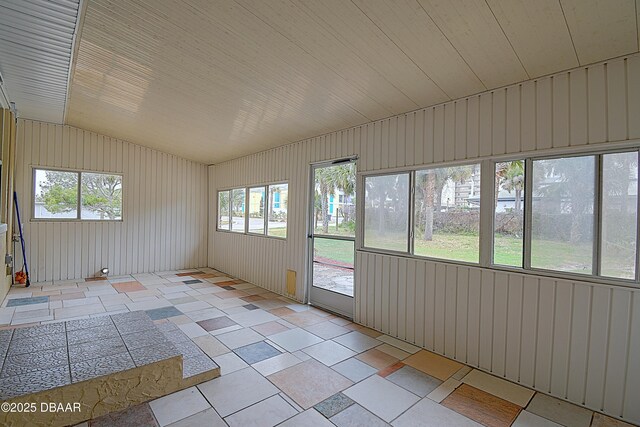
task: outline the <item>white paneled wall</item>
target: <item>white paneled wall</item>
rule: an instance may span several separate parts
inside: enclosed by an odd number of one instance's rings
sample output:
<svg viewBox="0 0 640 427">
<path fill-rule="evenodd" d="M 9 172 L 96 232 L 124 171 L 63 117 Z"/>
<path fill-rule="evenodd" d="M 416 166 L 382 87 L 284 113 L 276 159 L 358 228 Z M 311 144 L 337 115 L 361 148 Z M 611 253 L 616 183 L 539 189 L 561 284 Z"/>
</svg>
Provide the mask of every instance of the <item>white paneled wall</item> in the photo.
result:
<svg viewBox="0 0 640 427">
<path fill-rule="evenodd" d="M 204 266 L 207 262 L 207 166 L 167 154 L 77 128 L 21 119 L 18 126 L 16 182 L 24 228 L 30 274 L 32 282 L 68 280 L 94 276 L 103 267 L 109 267 L 111 275 L 116 275 Z M 123 174 L 123 222 L 48 222 L 31 220 L 33 182 L 32 167 L 43 167 L 118 173 Z M 16 259 L 20 269 L 21 259 L 17 250 Z"/>
<path fill-rule="evenodd" d="M 355 318 L 362 323 L 430 350 L 538 390 L 617 417 L 622 415 L 637 423 L 640 417 L 637 399 L 640 393 L 640 292 L 633 289 L 548 278 L 362 252 L 358 252 L 356 261 L 358 270 Z"/>
<path fill-rule="evenodd" d="M 359 251 L 356 260 L 355 321 L 541 391 L 640 424 L 640 290 L 582 282 L 572 282 L 525 274 L 517 274 L 400 257 L 379 255 Z M 530 81 L 288 145 L 210 167 L 211 188 L 224 188 L 287 180 L 289 184 L 289 225 L 287 241 L 219 232 L 211 225 L 214 235 L 210 265 L 284 295 L 286 268 L 297 271 L 297 299 L 303 299 L 306 256 L 306 215 L 310 163 L 356 155 L 358 171 L 373 171 L 545 150 L 559 150 L 640 139 L 640 55 L 635 55 Z M 211 206 L 214 211 L 217 199 L 211 189 Z"/>
</svg>

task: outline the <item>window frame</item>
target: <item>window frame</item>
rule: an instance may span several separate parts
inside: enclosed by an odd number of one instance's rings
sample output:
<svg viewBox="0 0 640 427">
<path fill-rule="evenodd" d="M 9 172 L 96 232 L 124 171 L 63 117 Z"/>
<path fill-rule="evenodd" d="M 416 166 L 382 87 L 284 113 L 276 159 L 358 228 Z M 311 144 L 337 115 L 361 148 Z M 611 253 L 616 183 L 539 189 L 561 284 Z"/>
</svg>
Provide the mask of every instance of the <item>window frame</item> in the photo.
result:
<svg viewBox="0 0 640 427">
<path fill-rule="evenodd" d="M 357 174 L 361 176 L 355 180 L 361 183 L 362 204 L 361 214 L 356 216 L 360 223 L 360 237 L 356 236 L 356 244 L 359 249 L 382 254 L 408 256 L 412 256 L 413 220 L 413 213 L 412 209 L 413 197 L 413 185 L 414 179 L 413 174 L 413 170 L 398 170 L 385 172 L 376 171 L 372 173 L 367 173 Z M 392 175 L 408 175 L 408 189 L 409 193 L 408 202 L 408 216 L 407 225 L 409 236 L 407 242 L 407 251 L 400 251 L 389 249 L 369 247 L 365 245 L 365 222 L 366 200 L 366 179 L 371 178 Z"/>
<path fill-rule="evenodd" d="M 357 184 L 364 195 L 366 177 L 409 173 L 410 185 L 409 236 L 410 248 L 408 252 L 402 252 L 364 246 L 364 203 L 357 214 L 359 235 L 356 239 L 356 250 L 370 253 L 472 267 L 486 268 L 493 271 L 535 275 L 557 280 L 578 281 L 625 287 L 636 289 L 640 288 L 640 172 L 638 175 L 637 216 L 639 224 L 636 230 L 636 255 L 635 278 L 629 279 L 600 275 L 602 252 L 600 248 L 602 233 L 602 155 L 633 152 L 637 153 L 640 164 L 640 146 L 636 140 L 631 143 L 612 143 L 610 147 L 600 148 L 589 147 L 554 149 L 545 150 L 538 155 L 534 153 L 514 153 L 489 157 L 484 156 L 476 159 L 459 161 L 444 161 L 436 164 L 391 168 L 366 172 L 358 172 Z M 533 161 L 539 160 L 578 157 L 595 156 L 593 256 L 592 261 L 598 268 L 590 274 L 583 274 L 531 267 L 531 221 Z M 413 234 L 415 194 L 415 173 L 419 170 L 435 169 L 452 166 L 474 165 L 480 164 L 481 189 L 479 247 L 479 263 L 424 256 L 414 254 L 414 238 Z M 482 200 L 492 200 L 495 196 L 495 168 L 497 163 L 518 160 L 524 161 L 525 175 L 524 210 L 523 259 L 522 266 L 511 266 L 494 263 L 494 229 L 495 211 L 492 203 L 482 202 Z"/>
<path fill-rule="evenodd" d="M 80 169 L 73 169 L 56 167 L 38 166 L 32 165 L 31 206 L 30 222 L 85 222 L 108 223 L 114 223 L 123 222 L 125 217 L 125 174 L 121 172 L 109 172 Z M 77 214 L 75 218 L 40 218 L 36 217 L 36 193 L 35 189 L 36 185 L 36 175 L 37 171 L 45 171 L 57 172 L 74 173 L 78 176 L 77 200 L 76 204 Z M 82 173 L 119 176 L 121 178 L 122 194 L 122 198 L 121 219 L 82 219 Z"/>
<path fill-rule="evenodd" d="M 231 190 L 229 189 L 227 190 L 218 190 L 216 193 L 217 197 L 216 198 L 216 231 L 222 231 L 231 232 L 231 221 L 229 221 L 229 225 L 228 229 L 220 228 L 220 193 L 227 193 L 229 202 L 228 203 L 229 208 L 227 214 L 230 219 L 231 217 L 231 205 L 230 201 L 231 195 Z"/>
<path fill-rule="evenodd" d="M 245 209 L 247 218 L 246 221 L 246 231 L 248 235 L 265 236 L 267 233 L 267 222 L 268 194 L 267 196 L 268 186 L 266 185 L 261 185 L 257 186 L 246 187 L 247 200 L 246 204 L 247 208 Z M 249 226 L 250 216 L 251 190 L 255 189 L 262 189 L 263 193 L 264 204 L 263 211 L 263 223 L 262 232 L 251 231 Z"/>
<path fill-rule="evenodd" d="M 437 165 L 420 165 L 409 168 L 395 168 L 382 171 L 364 172 L 358 174 L 364 196 L 363 195 L 362 212 L 360 218 L 362 232 L 361 237 L 356 239 L 358 246 L 358 250 L 386 255 L 401 256 L 419 260 L 425 260 L 437 262 L 443 262 L 474 267 L 483 266 L 482 257 L 483 250 L 482 246 L 483 238 L 483 218 L 485 215 L 482 208 L 483 192 L 483 184 L 486 180 L 484 176 L 485 165 L 485 161 L 478 159 L 471 161 L 468 160 L 464 161 L 440 163 Z M 415 254 L 415 237 L 414 233 L 415 217 L 415 192 L 416 172 L 437 169 L 454 166 L 480 166 L 480 187 L 479 230 L 479 241 L 478 262 L 472 262 L 435 257 Z M 408 243 L 406 252 L 397 251 L 393 250 L 369 247 L 364 245 L 364 214 L 366 178 L 379 176 L 398 175 L 401 174 L 409 174 L 409 183 L 408 187 L 409 195 L 408 201 L 409 205 L 408 213 L 409 217 L 408 224 Z"/>
<path fill-rule="evenodd" d="M 269 187 L 279 185 L 286 185 L 288 195 L 289 187 L 289 181 L 277 181 L 264 184 L 252 184 L 244 186 L 224 187 L 216 190 L 216 213 L 215 221 L 216 225 L 215 230 L 217 232 L 228 233 L 234 235 L 240 235 L 281 240 L 286 241 L 289 235 L 289 222 L 287 219 L 286 232 L 286 237 L 273 236 L 268 234 L 268 221 L 269 199 L 268 195 Z M 230 200 L 229 205 L 229 215 L 231 215 L 231 195 L 234 190 L 245 190 L 245 203 L 244 216 L 245 222 L 243 231 L 231 231 L 231 224 L 228 229 L 221 229 L 219 226 L 219 193 L 228 192 Z M 250 190 L 256 188 L 264 188 L 265 194 L 264 233 L 253 232 L 249 231 L 249 204 Z M 288 211 L 288 201 L 287 203 L 287 213 Z"/>
</svg>

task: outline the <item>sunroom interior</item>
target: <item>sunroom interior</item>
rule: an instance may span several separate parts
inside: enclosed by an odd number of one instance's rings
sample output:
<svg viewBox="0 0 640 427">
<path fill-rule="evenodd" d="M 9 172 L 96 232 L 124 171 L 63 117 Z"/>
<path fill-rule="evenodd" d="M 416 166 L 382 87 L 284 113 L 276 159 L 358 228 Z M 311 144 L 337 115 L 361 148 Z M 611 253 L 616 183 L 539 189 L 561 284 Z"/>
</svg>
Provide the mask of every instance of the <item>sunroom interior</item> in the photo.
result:
<svg viewBox="0 0 640 427">
<path fill-rule="evenodd" d="M 640 150 L 640 0 L 354 0 L 284 1 L 0 0 L 0 245 L 6 264 L 0 278 L 0 425 L 15 426 L 516 426 L 640 426 L 640 275 L 638 169 Z"/>
</svg>

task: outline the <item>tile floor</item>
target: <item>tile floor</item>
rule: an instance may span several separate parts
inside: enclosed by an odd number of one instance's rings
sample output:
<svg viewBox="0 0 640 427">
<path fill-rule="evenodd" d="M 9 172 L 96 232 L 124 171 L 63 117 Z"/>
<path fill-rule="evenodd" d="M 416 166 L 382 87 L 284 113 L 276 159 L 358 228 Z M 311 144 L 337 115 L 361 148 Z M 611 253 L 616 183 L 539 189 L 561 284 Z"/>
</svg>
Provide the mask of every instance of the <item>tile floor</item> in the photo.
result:
<svg viewBox="0 0 640 427">
<path fill-rule="evenodd" d="M 211 269 L 204 269 L 135 275 L 101 281 L 34 284 L 29 288 L 13 288 L 0 308 L 0 329 L 10 329 L 29 324 L 48 324 L 73 319 L 83 319 L 143 309 L 167 333 L 181 334 L 186 352 L 203 352 L 221 366 L 221 377 L 142 405 L 83 424 L 95 426 L 276 426 L 513 426 L 518 427 L 561 426 L 592 427 L 629 425 L 614 419 L 530 390 L 309 306 L 302 305 L 263 289 Z"/>
</svg>

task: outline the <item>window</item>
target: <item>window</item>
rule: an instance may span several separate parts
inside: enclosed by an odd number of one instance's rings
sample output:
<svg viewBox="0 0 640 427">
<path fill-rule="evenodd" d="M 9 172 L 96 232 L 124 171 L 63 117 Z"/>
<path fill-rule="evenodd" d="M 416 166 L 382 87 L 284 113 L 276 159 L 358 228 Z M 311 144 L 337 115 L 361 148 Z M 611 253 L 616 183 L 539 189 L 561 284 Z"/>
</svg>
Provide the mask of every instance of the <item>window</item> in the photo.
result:
<svg viewBox="0 0 640 427">
<path fill-rule="evenodd" d="M 98 220 L 122 220 L 122 177 L 118 175 L 103 174 L 97 173 L 81 173 L 81 219 Z"/>
<path fill-rule="evenodd" d="M 638 195 L 638 152 L 633 152 L 605 154 L 602 161 L 601 232 L 600 246 L 601 266 L 600 275 L 616 278 L 634 279 L 636 269 L 636 248 Z"/>
<path fill-rule="evenodd" d="M 364 230 L 364 247 L 375 248 L 401 252 L 408 252 L 409 242 L 409 173 L 365 177 Z"/>
<path fill-rule="evenodd" d="M 226 190 L 218 192 L 217 230 L 244 233 L 266 235 L 272 237 L 286 238 L 287 230 L 288 184 L 284 183 L 264 186 Z"/>
<path fill-rule="evenodd" d="M 230 191 L 220 191 L 218 194 L 218 221 L 217 226 L 219 230 L 230 230 L 231 223 L 230 218 Z"/>
<path fill-rule="evenodd" d="M 122 220 L 122 175 L 87 172 L 34 169 L 34 204 L 33 219 L 68 220 Z"/>
<path fill-rule="evenodd" d="M 422 170 L 415 172 L 414 221 L 414 255 L 477 263 L 479 259 L 480 192 L 480 164 Z"/>
<path fill-rule="evenodd" d="M 245 233 L 245 188 L 240 189 L 235 189 L 231 190 L 230 194 L 231 200 L 230 204 L 231 206 L 231 226 L 230 230 L 233 232 Z"/>
<path fill-rule="evenodd" d="M 525 181 L 524 160 L 515 160 L 513 161 L 495 163 L 495 172 L 494 223 L 494 248 L 493 260 L 494 264 L 517 267 L 523 267 L 524 227 L 524 201 Z"/>
<path fill-rule="evenodd" d="M 248 232 L 250 233 L 265 234 L 265 187 L 249 188 L 249 221 Z"/>
<path fill-rule="evenodd" d="M 268 186 L 268 193 L 269 197 L 268 208 L 267 236 L 286 238 L 287 234 L 288 193 L 288 184 L 275 184 Z"/>
<path fill-rule="evenodd" d="M 535 268 L 591 275 L 593 269 L 594 215 L 595 185 L 595 156 L 578 156 L 564 158 L 533 160 L 531 223 L 531 267 Z"/>
</svg>

